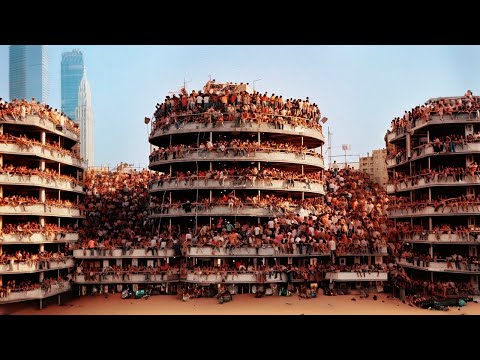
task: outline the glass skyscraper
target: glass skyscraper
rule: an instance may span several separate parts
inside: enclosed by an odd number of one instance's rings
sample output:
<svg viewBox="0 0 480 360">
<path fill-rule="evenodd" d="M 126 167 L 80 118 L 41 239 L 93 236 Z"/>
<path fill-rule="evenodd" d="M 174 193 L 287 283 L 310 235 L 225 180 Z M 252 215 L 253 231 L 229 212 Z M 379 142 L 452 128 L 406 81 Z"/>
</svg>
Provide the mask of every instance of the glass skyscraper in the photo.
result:
<svg viewBox="0 0 480 360">
<path fill-rule="evenodd" d="M 9 92 L 10 100 L 24 98 L 30 100 L 32 97 L 43 103 L 47 103 L 48 99 L 48 49 L 46 45 L 11 45 L 9 48 Z"/>
<path fill-rule="evenodd" d="M 62 53 L 61 72 L 61 110 L 71 119 L 75 121 L 77 120 L 77 113 L 79 88 L 83 73 L 83 69 L 84 65 L 83 60 L 83 55 L 81 51 L 75 48 L 73 51 Z"/>
<path fill-rule="evenodd" d="M 87 79 L 85 66 L 83 67 L 82 76 L 78 91 L 78 106 L 76 112 L 76 119 L 80 126 L 81 131 L 80 150 L 81 157 L 87 161 L 87 166 L 90 167 L 94 165 L 94 140 L 93 117 L 91 97 L 91 91 L 89 83 Z"/>
</svg>

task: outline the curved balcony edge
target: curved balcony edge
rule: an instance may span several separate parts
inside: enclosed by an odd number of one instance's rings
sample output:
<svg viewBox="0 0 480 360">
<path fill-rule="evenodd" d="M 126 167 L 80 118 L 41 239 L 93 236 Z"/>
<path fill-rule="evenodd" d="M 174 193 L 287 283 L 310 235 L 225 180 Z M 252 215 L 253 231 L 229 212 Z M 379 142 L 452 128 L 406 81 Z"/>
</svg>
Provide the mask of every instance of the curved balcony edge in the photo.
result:
<svg viewBox="0 0 480 360">
<path fill-rule="evenodd" d="M 29 149 L 24 148 L 17 144 L 0 142 L 0 153 L 4 154 L 15 155 L 25 155 L 36 156 L 41 158 L 50 160 L 61 163 L 67 165 L 72 166 L 83 169 L 86 169 L 86 164 L 80 160 L 75 158 L 70 155 L 63 155 L 57 151 L 53 150 L 46 149 L 38 145 L 32 145 Z"/>
<path fill-rule="evenodd" d="M 471 264 L 471 270 L 465 269 L 456 269 L 454 262 L 450 263 L 451 267 L 449 268 L 446 262 L 440 262 L 430 261 L 426 262 L 422 260 L 418 260 L 418 266 L 416 260 L 414 260 L 414 263 L 410 263 L 402 259 L 401 261 L 397 261 L 397 264 L 406 267 L 430 272 L 449 273 L 476 275 L 480 275 L 480 266 L 477 264 Z"/>
<path fill-rule="evenodd" d="M 15 244 L 32 244 L 53 243 L 74 242 L 78 241 L 79 237 L 79 233 L 52 233 L 48 234 L 39 232 L 35 232 L 31 234 L 26 233 L 6 234 L 2 234 L 0 237 L 0 244 L 4 245 Z"/>
<path fill-rule="evenodd" d="M 5 303 L 21 302 L 22 301 L 37 300 L 44 299 L 56 295 L 67 292 L 71 290 L 71 286 L 69 281 L 65 281 L 59 284 L 53 284 L 49 290 L 45 290 L 40 288 L 32 290 L 24 291 L 15 291 L 3 297 L 0 297 L 0 304 Z"/>
<path fill-rule="evenodd" d="M 230 208 L 225 205 L 214 205 L 207 209 L 200 205 L 200 209 L 194 208 L 191 212 L 187 212 L 183 209 L 177 208 L 178 209 L 171 208 L 168 213 L 161 213 L 161 211 L 155 212 L 150 215 L 149 218 L 172 217 L 186 217 L 198 215 L 203 216 L 252 216 L 271 217 L 297 211 L 300 208 L 290 209 L 283 211 L 266 208 L 262 208 L 250 206 L 246 206 L 239 208 Z"/>
<path fill-rule="evenodd" d="M 49 188 L 59 190 L 75 192 L 85 194 L 85 191 L 83 191 L 83 186 L 78 184 L 64 180 L 48 180 L 40 176 L 36 175 L 22 175 L 16 174 L 8 175 L 4 173 L 0 175 L 0 185 L 5 185 L 36 186 L 44 188 Z"/>
<path fill-rule="evenodd" d="M 170 258 L 175 257 L 180 255 L 176 255 L 174 249 L 158 249 L 155 255 L 150 251 L 147 252 L 151 255 L 147 255 L 146 249 L 134 249 L 124 250 L 119 248 L 115 248 L 117 249 L 99 251 L 98 249 L 77 249 L 73 250 L 73 254 L 74 258 L 79 259 L 97 259 L 120 258 L 144 258 L 149 259 L 166 258 Z"/>
<path fill-rule="evenodd" d="M 70 268 L 75 266 L 75 260 L 70 258 L 64 261 L 60 260 L 40 261 L 35 264 L 31 263 L 30 265 L 24 262 L 12 264 L 0 264 L 0 274 L 5 275 L 14 274 L 35 273 Z"/>
<path fill-rule="evenodd" d="M 15 207 L 8 205 L 0 206 L 0 215 L 23 215 L 46 216 L 68 217 L 77 218 L 82 218 L 86 216 L 79 209 L 71 208 L 59 207 L 52 205 L 47 205 L 43 203 L 38 204 L 26 205 L 19 205 Z"/>
</svg>

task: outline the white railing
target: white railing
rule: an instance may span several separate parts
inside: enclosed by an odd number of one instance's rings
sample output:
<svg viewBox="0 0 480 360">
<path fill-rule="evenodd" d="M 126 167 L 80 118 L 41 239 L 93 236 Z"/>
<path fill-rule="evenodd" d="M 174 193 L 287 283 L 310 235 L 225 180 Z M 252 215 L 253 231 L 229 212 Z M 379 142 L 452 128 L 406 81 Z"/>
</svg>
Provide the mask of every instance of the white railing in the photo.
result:
<svg viewBox="0 0 480 360">
<path fill-rule="evenodd" d="M 191 161 L 237 161 L 241 160 L 246 161 L 262 161 L 269 162 L 292 163 L 303 165 L 309 165 L 317 167 L 324 168 L 324 161 L 322 157 L 313 155 L 287 152 L 279 150 L 271 150 L 270 152 L 262 151 L 251 152 L 249 156 L 234 156 L 231 154 L 224 156 L 216 151 L 211 152 L 207 151 L 201 154 L 196 150 L 187 154 L 183 157 L 173 159 L 173 155 L 169 154 L 166 160 L 162 157 L 158 156 L 152 157 L 149 166 L 151 168 L 161 164 L 180 163 Z"/>
<path fill-rule="evenodd" d="M 406 182 L 401 180 L 397 182 L 396 186 L 393 184 L 387 184 L 387 194 L 394 194 L 396 190 L 397 192 L 400 191 L 412 190 L 425 187 L 439 186 L 462 185 L 473 185 L 480 184 L 480 180 L 476 176 L 474 180 L 469 173 L 463 175 L 463 180 L 459 181 L 455 180 L 453 175 L 443 175 L 441 180 L 438 180 L 438 174 L 435 174 L 433 178 L 429 180 L 429 182 L 426 181 L 424 175 L 420 175 L 415 185 L 411 185 L 411 179 L 407 180 L 407 184 Z"/>
<path fill-rule="evenodd" d="M 462 236 L 458 234 L 450 233 L 452 234 L 441 234 L 437 239 L 437 235 L 434 233 L 428 233 L 425 237 L 421 237 L 418 233 L 409 235 L 405 234 L 400 236 L 400 240 L 404 242 L 435 243 L 465 243 L 476 244 L 480 242 L 480 237 L 478 237 L 476 232 L 471 235 L 466 233 Z"/>
<path fill-rule="evenodd" d="M 2 234 L 0 237 L 0 243 L 5 244 L 36 244 L 52 242 L 73 242 L 78 241 L 79 237 L 78 233 L 67 233 L 63 236 L 59 233 L 51 233 L 47 235 L 46 233 L 37 232 L 32 234 L 21 233 L 11 234 Z"/>
<path fill-rule="evenodd" d="M 75 263 L 74 259 L 69 258 L 64 261 L 47 261 L 47 266 L 45 266 L 45 262 L 43 261 L 35 263 L 28 264 L 24 262 L 12 264 L 14 265 L 12 266 L 9 264 L 0 264 L 0 273 L 5 274 L 28 273 L 44 271 L 74 267 Z"/>
<path fill-rule="evenodd" d="M 39 145 L 33 144 L 28 148 L 12 143 L 6 143 L 0 142 L 0 153 L 17 155 L 21 154 L 32 155 L 51 160 L 65 164 L 82 168 L 86 167 L 85 163 L 78 159 L 70 155 L 62 154 L 58 151 L 49 149 L 46 149 Z"/>
<path fill-rule="evenodd" d="M 146 283 L 159 282 L 178 281 L 179 277 L 178 273 L 169 274 L 165 273 L 155 274 L 147 274 L 143 273 L 129 274 L 130 275 L 124 274 L 109 274 L 111 273 L 105 275 L 95 274 L 94 279 L 90 276 L 87 277 L 85 274 L 76 274 L 74 277 L 74 283 L 79 284 L 111 284 L 134 283 Z"/>
<path fill-rule="evenodd" d="M 26 291 L 12 291 L 8 296 L 0 297 L 0 303 L 18 302 L 21 301 L 36 300 L 43 299 L 51 296 L 70 291 L 71 286 L 68 280 L 59 284 L 55 284 L 51 286 L 50 290 L 44 290 L 40 288 L 32 290 Z"/>
<path fill-rule="evenodd" d="M 378 272 L 372 271 L 371 273 L 365 272 L 359 272 L 361 273 L 353 272 L 327 272 L 325 276 L 327 280 L 338 281 L 388 281 L 388 272 Z"/>
<path fill-rule="evenodd" d="M 5 215 L 29 215 L 48 216 L 71 217 L 82 217 L 85 215 L 79 210 L 81 209 L 73 208 L 61 207 L 53 205 L 47 205 L 43 203 L 27 205 L 19 205 L 15 207 L 8 205 L 0 206 L 0 214 Z"/>
<path fill-rule="evenodd" d="M 155 138 L 174 134 L 197 133 L 200 131 L 227 132 L 253 132 L 276 133 L 288 135 L 302 135 L 308 137 L 314 138 L 320 141 L 324 144 L 325 140 L 322 130 L 303 126 L 293 126 L 289 124 L 284 124 L 283 129 L 275 129 L 274 124 L 270 123 L 261 123 L 259 126 L 258 123 L 254 123 L 252 128 L 249 124 L 241 126 L 235 126 L 235 121 L 224 121 L 224 126 L 220 126 L 212 127 L 212 124 L 207 124 L 191 122 L 183 125 L 178 129 L 173 125 L 170 125 L 170 128 L 164 132 L 161 128 L 157 128 L 149 139 L 151 140 Z"/>
<path fill-rule="evenodd" d="M 215 216 L 269 216 L 281 214 L 284 214 L 285 212 L 273 209 L 257 207 L 246 205 L 240 208 L 237 207 L 231 208 L 225 205 L 213 205 L 207 209 L 203 206 L 192 208 L 191 212 L 186 213 L 184 209 L 180 208 L 170 208 L 169 213 L 160 214 L 160 209 L 157 213 L 153 213 L 150 217 L 161 217 L 192 216 L 196 215 Z M 289 212 L 294 211 L 300 207 L 295 206 L 291 206 Z"/>
<path fill-rule="evenodd" d="M 16 120 L 10 115 L 5 115 L 2 123 L 29 125 L 33 125 L 49 131 L 58 135 L 67 137 L 78 142 L 80 140 L 80 136 L 69 130 L 64 125 L 62 130 L 58 130 L 54 124 L 50 121 L 41 119 L 41 118 L 35 115 L 28 115 L 22 120 Z"/>
<path fill-rule="evenodd" d="M 451 208 L 449 205 L 439 208 L 436 212 L 434 206 L 429 205 L 421 209 L 418 208 L 414 211 L 412 207 L 405 207 L 401 209 L 388 209 L 388 216 L 392 218 L 405 217 L 428 216 L 442 216 L 465 215 L 478 215 L 478 211 L 477 206 L 469 205 L 468 206 L 467 210 L 463 210 L 460 206 L 456 206 L 455 211 L 451 212 Z"/>
<path fill-rule="evenodd" d="M 422 260 L 413 260 L 413 263 L 407 261 L 407 260 L 403 258 L 399 261 L 396 262 L 402 266 L 409 267 L 428 271 L 439 272 L 467 273 L 479 274 L 480 270 L 479 264 L 470 264 L 470 269 L 466 264 L 460 263 L 460 269 L 457 269 L 454 262 L 452 262 L 448 265 L 446 261 L 441 262 L 439 261 L 431 261 L 427 262 Z"/>
<path fill-rule="evenodd" d="M 24 185 L 37 186 L 41 187 L 57 189 L 67 191 L 73 191 L 77 192 L 84 193 L 82 185 L 76 184 L 73 182 L 61 179 L 57 180 L 47 180 L 46 178 L 36 175 L 24 175 L 14 174 L 8 175 L 4 173 L 0 175 L 0 184 Z"/>
<path fill-rule="evenodd" d="M 174 257 L 175 253 L 173 249 L 159 249 L 156 251 L 156 255 L 153 255 L 151 249 L 146 255 L 146 249 L 143 248 L 139 249 L 132 249 L 126 250 L 124 256 L 122 249 L 117 248 L 112 250 L 102 250 L 101 253 L 96 249 L 77 249 L 73 250 L 73 254 L 74 258 L 82 259 L 93 258 L 153 258 L 170 257 Z"/>
<path fill-rule="evenodd" d="M 200 283 L 207 284 L 214 283 L 257 283 L 262 282 L 260 278 L 255 274 L 253 273 L 240 273 L 236 274 L 228 273 L 225 275 L 219 273 L 215 274 L 197 274 L 192 272 L 188 272 L 186 280 L 187 282 Z M 271 283 L 276 282 L 287 282 L 287 276 L 285 273 L 277 272 L 277 276 L 268 274 L 265 277 L 265 282 Z"/>
</svg>

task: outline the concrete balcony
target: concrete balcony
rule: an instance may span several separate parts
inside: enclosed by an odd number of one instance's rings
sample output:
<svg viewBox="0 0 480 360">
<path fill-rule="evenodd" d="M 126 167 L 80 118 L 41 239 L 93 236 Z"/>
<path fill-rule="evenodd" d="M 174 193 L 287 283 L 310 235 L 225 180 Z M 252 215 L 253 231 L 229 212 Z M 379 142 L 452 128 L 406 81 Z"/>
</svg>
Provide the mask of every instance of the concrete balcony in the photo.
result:
<svg viewBox="0 0 480 360">
<path fill-rule="evenodd" d="M 93 255 L 91 249 L 77 249 L 73 250 L 73 254 L 74 258 L 79 259 L 95 259 L 118 258 L 143 258 L 150 259 L 172 257 L 176 256 L 173 249 L 159 249 L 157 255 L 152 255 L 152 251 L 149 251 L 147 256 L 145 249 L 131 249 L 126 251 L 125 255 L 122 255 L 123 252 L 122 249 L 117 248 L 112 250 L 103 250 L 100 255 L 99 250 L 93 250 Z"/>
<path fill-rule="evenodd" d="M 231 189 L 248 189 L 271 190 L 301 192 L 309 192 L 324 195 L 325 192 L 323 183 L 309 183 L 310 189 L 304 181 L 295 180 L 294 187 L 286 187 L 286 180 L 271 180 L 271 186 L 270 181 L 258 180 L 253 184 L 248 180 L 245 185 L 234 184 L 234 179 L 229 178 L 224 181 L 224 186 L 220 185 L 219 180 L 214 180 L 210 179 L 206 181 L 203 179 L 198 180 L 196 179 L 191 183 L 187 180 L 179 180 L 177 185 L 175 185 L 175 180 L 165 181 L 162 186 L 158 185 L 158 182 L 154 182 L 150 188 L 150 192 L 174 190 L 190 190 L 193 188 L 218 189 L 222 190 L 226 188 Z"/>
<path fill-rule="evenodd" d="M 252 152 L 249 156 L 234 156 L 230 152 L 226 157 L 216 151 L 200 153 L 196 150 L 188 154 L 187 152 L 184 157 L 174 159 L 172 154 L 169 155 L 166 160 L 157 155 L 150 160 L 149 168 L 152 169 L 156 166 L 164 164 L 192 162 L 199 161 L 220 161 L 224 162 L 233 161 L 249 161 L 247 162 L 258 161 L 276 163 L 284 163 L 302 165 L 313 166 L 324 169 L 324 162 L 322 157 L 307 154 L 293 153 L 272 150 L 271 152 L 261 151 Z"/>
<path fill-rule="evenodd" d="M 204 124 L 191 122 L 184 125 L 178 129 L 173 125 L 165 132 L 160 128 L 156 129 L 154 133 L 150 136 L 149 140 L 164 136 L 203 132 L 229 133 L 233 132 L 248 133 L 254 132 L 283 134 L 284 135 L 309 137 L 318 141 L 318 145 L 315 145 L 315 147 L 323 145 L 325 143 L 325 139 L 322 130 L 318 129 L 301 126 L 294 127 L 289 124 L 285 124 L 283 129 L 275 129 L 273 123 L 261 123 L 263 124 L 254 123 L 252 128 L 248 123 L 246 126 L 235 126 L 235 121 L 225 121 L 223 126 L 213 128 L 212 124 L 208 124 L 205 128 Z"/>
<path fill-rule="evenodd" d="M 78 241 L 79 237 L 78 233 L 65 233 L 65 236 L 63 236 L 59 233 L 51 233 L 47 235 L 46 233 L 37 232 L 32 234 L 23 233 L 11 234 L 5 234 L 1 235 L 0 239 L 0 243 L 4 245 L 13 244 L 31 244 L 54 243 L 74 242 Z"/>
<path fill-rule="evenodd" d="M 67 137 L 77 142 L 81 141 L 80 140 L 80 135 L 75 134 L 74 132 L 67 129 L 64 125 L 61 130 L 54 125 L 51 121 L 42 119 L 38 116 L 34 115 L 27 115 L 25 119 L 21 120 L 15 120 L 12 116 L 8 115 L 4 117 L 4 121 L 1 122 L 5 123 L 19 125 L 19 124 L 24 125 L 28 125 L 37 127 L 60 136 Z"/>
<path fill-rule="evenodd" d="M 300 254 L 297 248 L 293 253 L 288 253 L 282 252 L 280 248 L 276 249 L 272 247 L 258 248 L 258 254 L 256 248 L 252 247 L 242 247 L 229 250 L 223 247 L 219 249 L 211 246 L 206 245 L 202 247 L 193 246 L 188 248 L 186 256 L 195 257 L 306 257 L 310 256 L 314 257 L 321 256 L 330 256 L 329 252 L 324 253 L 312 251 L 310 254 L 306 254 L 305 246 Z"/>
<path fill-rule="evenodd" d="M 230 208 L 226 205 L 214 205 L 208 209 L 202 206 L 193 207 L 191 212 L 186 213 L 182 208 L 171 208 L 168 213 L 162 214 L 159 209 L 158 212 L 153 212 L 150 216 L 151 218 L 164 217 L 162 218 L 175 217 L 186 217 L 198 215 L 201 216 L 244 216 L 263 217 L 267 217 L 285 214 L 284 210 L 279 210 L 267 208 L 255 207 L 248 205 L 244 205 L 244 207 L 238 208 Z M 291 206 L 287 212 L 296 212 L 299 208 L 295 206 Z"/>
<path fill-rule="evenodd" d="M 77 218 L 81 218 L 85 216 L 79 209 L 75 208 L 69 208 L 51 205 L 47 205 L 43 203 L 37 203 L 39 204 L 25 205 L 19 205 L 15 207 L 8 205 L 0 206 L 0 215 L 26 215 L 45 216 L 68 217 Z"/>
<path fill-rule="evenodd" d="M 79 284 L 130 284 L 147 283 L 151 283 L 174 282 L 179 281 L 179 277 L 178 273 L 166 274 L 168 273 L 156 274 L 149 274 L 139 273 L 127 275 L 120 274 L 120 275 L 110 273 L 105 275 L 95 274 L 93 278 L 91 276 L 87 276 L 83 274 L 80 275 L 76 274 L 74 278 L 74 283 Z"/>
<path fill-rule="evenodd" d="M 459 244 L 478 245 L 480 242 L 480 237 L 477 237 L 477 233 L 465 234 L 463 236 L 452 233 L 450 234 L 440 234 L 438 240 L 435 233 L 428 233 L 423 240 L 419 234 L 405 234 L 400 236 L 400 240 L 404 242 L 421 243 L 444 244 Z"/>
<path fill-rule="evenodd" d="M 451 267 L 449 268 L 446 261 L 434 261 L 426 262 L 422 260 L 413 260 L 413 263 L 409 262 L 403 258 L 399 261 L 396 262 L 402 266 L 421 270 L 433 272 L 445 272 L 452 273 L 473 274 L 478 275 L 480 272 L 480 268 L 479 264 L 470 264 L 470 268 L 465 264 L 460 264 L 461 269 L 457 269 L 453 262 L 450 263 Z"/>
<path fill-rule="evenodd" d="M 46 298 L 66 292 L 71 291 L 71 286 L 68 280 L 51 286 L 50 290 L 45 290 L 40 288 L 32 290 L 26 291 L 13 291 L 8 295 L 4 297 L 0 297 L 0 303 L 8 303 L 24 301 L 33 300 L 38 300 Z"/>
<path fill-rule="evenodd" d="M 364 281 L 388 281 L 388 272 L 370 272 L 372 273 L 364 272 L 360 273 L 354 272 L 326 272 L 325 279 L 337 282 Z"/>
<path fill-rule="evenodd" d="M 239 274 L 227 273 L 226 275 L 218 273 L 219 274 L 197 274 L 193 272 L 187 272 L 186 282 L 201 284 L 205 284 L 230 283 L 258 283 L 262 282 L 255 273 L 237 273 Z M 273 275 L 266 274 L 266 283 L 278 283 L 287 282 L 287 275 L 283 273 L 278 272 L 276 277 Z"/>
<path fill-rule="evenodd" d="M 69 181 L 63 180 L 48 180 L 44 178 L 37 175 L 8 175 L 4 173 L 0 175 L 0 185 L 14 185 L 35 186 L 60 190 L 69 191 L 80 193 L 84 194 L 83 186 Z"/>
<path fill-rule="evenodd" d="M 73 267 L 75 263 L 74 259 L 69 258 L 64 261 L 56 261 L 38 262 L 29 266 L 27 263 L 23 262 L 13 264 L 13 266 L 11 269 L 9 264 L 0 264 L 0 274 L 10 274 L 31 273 L 62 269 Z M 47 266 L 45 268 L 45 262 Z"/>
<path fill-rule="evenodd" d="M 435 211 L 435 207 L 431 205 L 427 205 L 422 209 L 418 209 L 414 210 L 410 207 L 399 209 L 388 209 L 388 217 L 393 218 L 402 218 L 432 216 L 436 217 L 439 216 L 460 216 L 469 215 L 473 216 L 478 215 L 478 210 L 476 205 L 469 205 L 465 211 L 459 207 L 454 211 L 456 212 L 451 212 L 451 206 L 446 206 Z"/>
<path fill-rule="evenodd" d="M 65 155 L 55 150 L 46 149 L 39 145 L 32 145 L 31 147 L 27 148 L 14 143 L 6 143 L 0 142 L 0 153 L 5 154 L 22 155 L 26 155 L 37 156 L 41 158 L 55 161 L 64 164 L 82 168 L 85 168 L 86 166 L 84 162 L 70 155 Z"/>
</svg>

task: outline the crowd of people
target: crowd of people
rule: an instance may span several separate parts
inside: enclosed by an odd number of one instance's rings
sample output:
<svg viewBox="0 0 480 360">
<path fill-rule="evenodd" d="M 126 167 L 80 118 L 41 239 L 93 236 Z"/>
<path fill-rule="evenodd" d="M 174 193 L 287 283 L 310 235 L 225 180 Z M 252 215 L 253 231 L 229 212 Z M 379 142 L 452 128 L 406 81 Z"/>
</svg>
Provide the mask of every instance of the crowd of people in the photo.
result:
<svg viewBox="0 0 480 360">
<path fill-rule="evenodd" d="M 450 120 L 455 120 L 458 113 L 470 113 L 474 112 L 477 114 L 477 118 L 480 118 L 478 112 L 480 109 L 480 97 L 474 97 L 471 90 L 467 90 L 463 97 L 452 99 L 445 98 L 427 101 L 424 105 L 417 106 L 409 111 L 405 111 L 404 116 L 394 118 L 391 122 L 391 129 L 386 133 L 404 131 L 408 127 L 412 128 L 416 126 L 416 121 L 421 120 L 427 122 L 431 120 L 431 115 L 439 115 L 440 120 L 444 120 L 444 116 L 448 115 Z"/>
<path fill-rule="evenodd" d="M 24 251 L 17 250 L 16 252 L 10 254 L 6 252 L 2 252 L 0 255 L 0 264 L 5 265 L 9 265 L 8 270 L 11 271 L 15 270 L 15 265 L 17 265 L 17 270 L 20 264 L 26 264 L 30 269 L 37 268 L 40 266 L 44 269 L 49 269 L 49 262 L 57 262 L 61 261 L 64 262 L 71 257 L 62 252 L 58 252 L 44 251 L 36 253 L 31 253 L 24 250 Z"/>
<path fill-rule="evenodd" d="M 58 207 L 72 209 L 78 209 L 83 211 L 84 207 L 82 203 L 78 205 L 69 200 L 53 199 L 47 199 L 43 202 L 38 199 L 38 198 L 30 196 L 24 196 L 12 195 L 14 196 L 0 197 L 0 206 L 12 206 L 15 210 L 18 206 L 21 210 L 25 210 L 25 206 L 40 204 L 43 204 L 48 207 Z"/>
<path fill-rule="evenodd" d="M 41 289 L 47 293 L 51 291 L 53 285 L 59 285 L 59 287 L 64 287 L 66 282 L 70 280 L 69 276 L 65 277 L 57 276 L 59 277 L 55 277 L 45 278 L 40 282 L 33 282 L 30 280 L 23 280 L 18 282 L 14 279 L 8 281 L 0 287 L 0 298 L 8 298 L 11 293 L 18 292 L 25 292 L 38 289 Z"/>
<path fill-rule="evenodd" d="M 206 158 L 210 154 L 214 154 L 217 156 L 231 156 L 254 157 L 257 152 L 263 152 L 267 153 L 274 152 L 282 152 L 296 154 L 297 158 L 302 159 L 307 155 L 322 158 L 322 155 L 313 149 L 309 149 L 305 146 L 299 146 L 283 142 L 279 143 L 272 141 L 263 141 L 260 143 L 256 141 L 234 139 L 230 141 L 222 141 L 212 142 L 208 140 L 199 144 L 191 144 L 187 145 L 183 144 L 171 145 L 168 148 L 160 147 L 152 151 L 149 157 L 150 162 L 172 159 L 178 159 L 185 158 L 195 153 L 200 157 Z"/>
<path fill-rule="evenodd" d="M 56 170 L 47 168 L 43 169 L 37 168 L 29 168 L 25 166 L 15 166 L 11 164 L 5 164 L 2 166 L 0 166 L 0 174 L 6 174 L 10 176 L 18 175 L 23 179 L 29 178 L 32 176 L 37 176 L 41 178 L 46 180 L 47 183 L 62 181 L 69 182 L 72 188 L 79 186 L 83 187 L 83 183 L 70 175 L 63 174 L 59 174 Z"/>
<path fill-rule="evenodd" d="M 68 150 L 62 147 L 59 142 L 55 142 L 51 143 L 46 142 L 45 144 L 35 139 L 30 139 L 25 135 L 21 135 L 17 137 L 7 133 L 2 133 L 4 134 L 0 134 L 0 142 L 7 144 L 17 144 L 23 149 L 29 150 L 33 148 L 33 146 L 38 146 L 45 150 L 52 152 L 54 151 L 60 153 L 62 157 L 69 156 L 73 158 L 78 160 L 83 161 L 78 151 L 74 151 Z"/>
<path fill-rule="evenodd" d="M 16 121 L 24 121 L 28 115 L 35 115 L 44 121 L 50 121 L 55 127 L 59 126 L 63 127 L 79 136 L 80 134 L 80 130 L 79 125 L 67 117 L 64 113 L 52 108 L 49 105 L 43 104 L 33 98 L 29 101 L 25 99 L 14 99 L 10 102 L 5 102 L 0 97 L 0 121 L 8 121 L 12 118 Z"/>
<path fill-rule="evenodd" d="M 218 84 L 214 82 L 202 91 L 192 91 L 189 95 L 185 90 L 179 94 L 166 97 L 164 103 L 156 105 L 151 136 L 159 128 L 166 132 L 173 124 L 177 129 L 189 122 L 203 123 L 206 127 L 211 123 L 213 127 L 222 126 L 224 121 L 235 121 L 237 126 L 245 126 L 248 122 L 253 128 L 253 122 L 273 124 L 277 128 L 282 129 L 284 124 L 289 124 L 295 128 L 303 126 L 321 130 L 321 113 L 316 103 L 311 103 L 308 97 L 304 100 L 300 99 L 285 99 L 281 96 L 271 94 L 255 92 L 251 94 L 244 89 L 233 84 Z"/>
</svg>

